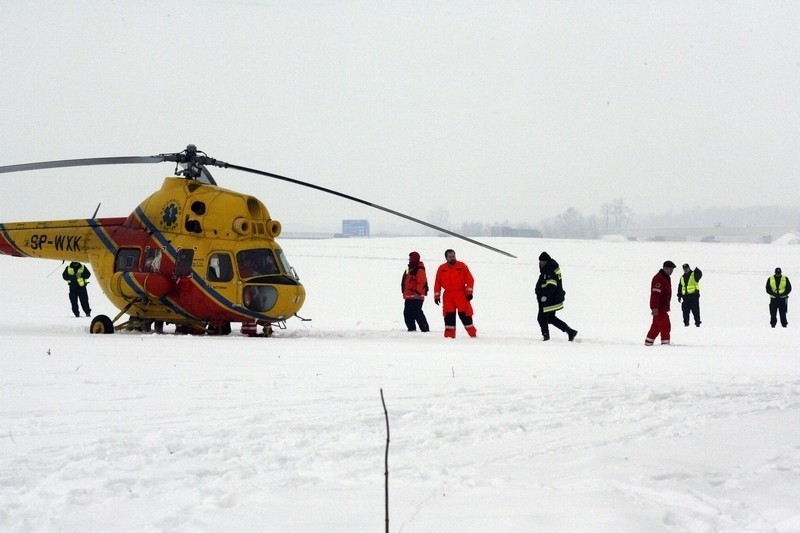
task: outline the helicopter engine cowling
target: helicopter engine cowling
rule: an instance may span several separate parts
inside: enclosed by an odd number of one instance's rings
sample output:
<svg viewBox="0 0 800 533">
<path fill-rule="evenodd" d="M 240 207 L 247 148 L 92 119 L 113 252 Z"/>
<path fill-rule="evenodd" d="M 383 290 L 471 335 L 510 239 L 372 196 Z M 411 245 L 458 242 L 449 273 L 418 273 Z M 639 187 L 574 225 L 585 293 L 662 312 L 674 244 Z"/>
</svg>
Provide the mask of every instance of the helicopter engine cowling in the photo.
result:
<svg viewBox="0 0 800 533">
<path fill-rule="evenodd" d="M 276 220 L 271 220 L 267 222 L 266 229 L 267 233 L 270 237 L 274 238 L 278 237 L 281 233 L 282 229 L 281 223 Z"/>
<path fill-rule="evenodd" d="M 162 274 L 153 272 L 118 272 L 112 277 L 111 289 L 115 294 L 129 300 L 145 297 L 149 299 L 159 299 L 165 296 L 172 290 L 173 286 L 172 280 L 168 277 Z"/>
</svg>

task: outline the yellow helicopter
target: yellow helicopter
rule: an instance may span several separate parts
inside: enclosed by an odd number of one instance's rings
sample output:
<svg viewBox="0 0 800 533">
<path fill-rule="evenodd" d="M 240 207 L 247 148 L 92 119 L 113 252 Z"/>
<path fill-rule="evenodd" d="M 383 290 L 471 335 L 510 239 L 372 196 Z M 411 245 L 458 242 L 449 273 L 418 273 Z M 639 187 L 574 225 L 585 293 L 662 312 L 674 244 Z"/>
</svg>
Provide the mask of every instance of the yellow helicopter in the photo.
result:
<svg viewBox="0 0 800 533">
<path fill-rule="evenodd" d="M 418 223 L 510 257 L 512 254 L 416 218 L 334 190 L 280 175 L 219 161 L 189 145 L 183 152 L 150 156 L 114 157 L 64 160 L 0 166 L 0 173 L 80 166 L 175 162 L 175 176 L 165 178 L 162 187 L 146 199 L 128 217 L 83 219 L 8 223 L 0 223 L 0 254 L 90 263 L 104 294 L 121 312 L 114 318 L 99 314 L 92 319 L 89 330 L 93 334 L 108 334 L 123 330 L 163 332 L 164 324 L 174 324 L 176 333 L 223 335 L 231 333 L 231 323 L 242 323 L 242 333 L 252 336 L 271 336 L 275 327 L 285 328 L 285 321 L 298 313 L 305 301 L 305 290 L 276 239 L 281 233 L 281 223 L 271 218 L 266 206 L 255 197 L 218 187 L 207 167 L 228 168 L 285 181 L 342 197 Z"/>
</svg>

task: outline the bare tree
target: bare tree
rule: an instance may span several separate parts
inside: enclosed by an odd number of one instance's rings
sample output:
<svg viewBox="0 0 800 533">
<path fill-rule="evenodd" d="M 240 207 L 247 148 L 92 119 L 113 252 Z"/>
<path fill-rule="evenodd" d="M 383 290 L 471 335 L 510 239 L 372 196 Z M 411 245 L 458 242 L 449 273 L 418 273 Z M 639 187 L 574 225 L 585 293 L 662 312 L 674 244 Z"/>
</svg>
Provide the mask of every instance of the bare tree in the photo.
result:
<svg viewBox="0 0 800 533">
<path fill-rule="evenodd" d="M 622 197 L 614 199 L 611 205 L 611 215 L 615 218 L 616 228 L 618 230 L 626 228 L 633 214 L 632 210 L 626 205 L 624 200 Z"/>
<path fill-rule="evenodd" d="M 440 207 L 427 212 L 426 217 L 427 221 L 434 225 L 444 228 L 449 229 L 450 223 L 450 217 L 449 212 L 446 208 Z M 426 228 L 426 234 L 433 235 L 438 235 L 442 236 L 443 234 L 431 228 Z"/>
<path fill-rule="evenodd" d="M 601 214 L 603 215 L 605 224 L 604 229 L 605 233 L 609 233 L 609 219 L 613 210 L 611 203 L 606 202 L 601 205 Z"/>
</svg>

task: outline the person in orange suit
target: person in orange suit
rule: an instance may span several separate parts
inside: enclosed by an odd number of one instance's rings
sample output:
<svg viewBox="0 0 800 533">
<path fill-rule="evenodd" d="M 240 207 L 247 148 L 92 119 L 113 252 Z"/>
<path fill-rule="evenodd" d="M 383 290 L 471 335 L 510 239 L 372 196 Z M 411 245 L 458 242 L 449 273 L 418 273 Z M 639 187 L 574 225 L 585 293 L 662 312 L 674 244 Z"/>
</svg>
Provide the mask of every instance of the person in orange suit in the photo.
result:
<svg viewBox="0 0 800 533">
<path fill-rule="evenodd" d="M 466 264 L 456 259 L 456 252 L 449 248 L 445 253 L 446 262 L 439 266 L 436 274 L 434 290 L 434 303 L 438 305 L 442 304 L 445 327 L 444 334 L 445 338 L 456 338 L 456 313 L 460 319 L 470 337 L 476 337 L 477 332 L 472 319 L 473 313 L 471 302 L 473 298 L 474 279 Z"/>
</svg>

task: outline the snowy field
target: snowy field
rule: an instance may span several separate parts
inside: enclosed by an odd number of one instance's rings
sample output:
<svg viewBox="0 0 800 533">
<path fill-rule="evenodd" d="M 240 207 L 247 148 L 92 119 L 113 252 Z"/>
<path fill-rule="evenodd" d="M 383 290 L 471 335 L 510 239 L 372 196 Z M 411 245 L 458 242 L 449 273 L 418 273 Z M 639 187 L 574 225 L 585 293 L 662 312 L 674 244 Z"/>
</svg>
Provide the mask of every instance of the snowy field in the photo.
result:
<svg viewBox="0 0 800 533">
<path fill-rule="evenodd" d="M 386 428 L 380 394 L 383 388 L 390 421 L 389 476 L 390 530 L 410 532 L 523 531 L 800 531 L 800 313 L 790 303 L 789 328 L 769 328 L 765 281 L 777 265 L 800 287 L 800 245 L 649 243 L 487 238 L 487 242 L 520 256 L 513 260 L 458 240 L 431 237 L 280 241 L 309 292 L 303 322 L 293 319 L 271 339 L 242 337 L 204 338 L 148 334 L 88 335 L 89 320 L 72 318 L 59 262 L 0 257 L 3 288 L 0 315 L 0 531 L 265 531 L 372 532 L 384 530 L 384 460 Z M 409 250 L 419 250 L 431 277 L 450 246 L 475 274 L 476 340 L 467 337 L 460 323 L 456 340 L 443 340 L 441 314 L 430 298 L 423 307 L 434 330 L 427 334 L 405 332 L 399 283 Z M 702 268 L 702 327 L 682 327 L 678 305 L 672 306 L 673 346 L 645 347 L 650 280 L 665 259 Z M 556 330 L 548 343 L 541 343 L 533 297 L 538 254 L 545 249 L 561 263 L 568 303 L 559 316 L 580 332 L 574 344 Z M 116 314 L 94 283 L 89 288 L 94 313 Z"/>
</svg>

